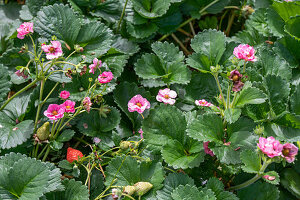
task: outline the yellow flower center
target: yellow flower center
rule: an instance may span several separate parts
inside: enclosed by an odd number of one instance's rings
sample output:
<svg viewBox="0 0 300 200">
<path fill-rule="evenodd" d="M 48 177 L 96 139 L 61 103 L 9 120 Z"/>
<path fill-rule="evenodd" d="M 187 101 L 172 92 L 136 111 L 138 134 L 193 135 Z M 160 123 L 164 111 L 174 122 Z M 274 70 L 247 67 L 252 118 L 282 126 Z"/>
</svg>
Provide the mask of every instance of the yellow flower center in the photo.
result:
<svg viewBox="0 0 300 200">
<path fill-rule="evenodd" d="M 164 97 L 165 99 L 169 99 L 170 98 L 169 95 L 166 94 Z"/>
<path fill-rule="evenodd" d="M 55 110 L 53 111 L 52 112 L 53 115 L 57 115 L 59 113 Z"/>
<path fill-rule="evenodd" d="M 135 104 L 140 107 L 142 106 L 142 104 L 138 102 L 138 103 Z"/>
<path fill-rule="evenodd" d="M 66 106 L 67 110 L 68 109 L 72 108 L 70 106 Z"/>
<path fill-rule="evenodd" d="M 282 153 L 284 156 L 288 156 L 290 152 L 289 149 L 284 149 L 282 152 Z"/>
<path fill-rule="evenodd" d="M 49 51 L 51 52 L 49 53 L 54 53 L 55 51 L 54 47 L 50 47 Z"/>
</svg>

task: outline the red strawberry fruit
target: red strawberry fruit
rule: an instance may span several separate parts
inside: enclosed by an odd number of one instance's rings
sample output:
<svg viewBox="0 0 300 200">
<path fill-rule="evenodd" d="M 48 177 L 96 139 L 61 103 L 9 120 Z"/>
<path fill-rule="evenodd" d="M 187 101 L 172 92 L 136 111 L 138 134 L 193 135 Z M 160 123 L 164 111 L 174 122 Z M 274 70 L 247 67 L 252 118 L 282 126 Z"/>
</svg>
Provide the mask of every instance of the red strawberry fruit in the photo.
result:
<svg viewBox="0 0 300 200">
<path fill-rule="evenodd" d="M 75 159 L 76 160 L 78 161 L 78 157 L 81 157 L 79 158 L 83 157 L 83 155 L 81 151 L 74 149 L 70 147 L 67 149 L 67 158 L 66 158 L 68 162 L 72 163 Z"/>
</svg>

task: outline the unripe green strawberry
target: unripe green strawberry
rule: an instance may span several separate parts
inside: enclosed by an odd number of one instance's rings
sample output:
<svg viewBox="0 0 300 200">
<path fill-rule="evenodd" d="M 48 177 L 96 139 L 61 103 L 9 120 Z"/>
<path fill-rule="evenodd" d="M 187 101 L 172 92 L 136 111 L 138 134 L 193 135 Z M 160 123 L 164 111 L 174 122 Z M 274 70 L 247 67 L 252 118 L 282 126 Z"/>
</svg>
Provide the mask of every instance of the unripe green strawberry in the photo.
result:
<svg viewBox="0 0 300 200">
<path fill-rule="evenodd" d="M 129 195 L 130 196 L 135 193 L 136 189 L 135 186 L 125 186 L 124 191 L 123 189 L 123 193 L 125 193 Z"/>
<path fill-rule="evenodd" d="M 120 144 L 120 149 L 125 150 L 127 150 L 131 145 L 132 144 L 128 141 L 122 141 Z"/>
<path fill-rule="evenodd" d="M 48 139 L 50 133 L 49 129 L 50 131 L 50 124 L 49 122 L 45 122 L 37 131 L 37 136 L 39 140 L 43 141 Z"/>
<path fill-rule="evenodd" d="M 134 185 L 135 187 L 135 192 L 136 190 L 135 194 L 139 196 L 142 196 L 148 192 L 153 186 L 151 183 L 147 182 L 139 182 Z"/>
</svg>

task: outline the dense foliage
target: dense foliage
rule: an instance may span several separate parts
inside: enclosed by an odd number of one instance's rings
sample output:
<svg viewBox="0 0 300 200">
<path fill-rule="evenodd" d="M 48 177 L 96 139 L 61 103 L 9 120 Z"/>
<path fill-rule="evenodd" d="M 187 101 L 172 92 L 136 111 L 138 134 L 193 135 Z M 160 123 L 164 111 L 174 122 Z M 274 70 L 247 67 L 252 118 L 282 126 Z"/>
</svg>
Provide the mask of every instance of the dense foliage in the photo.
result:
<svg viewBox="0 0 300 200">
<path fill-rule="evenodd" d="M 46 199 L 82 200 L 86 199 L 209 200 L 300 199 L 300 164 L 298 152 L 300 141 L 300 1 L 294 0 L 45 0 L 5 0 L 0 8 L 0 199 L 21 199 L 25 200 Z"/>
</svg>

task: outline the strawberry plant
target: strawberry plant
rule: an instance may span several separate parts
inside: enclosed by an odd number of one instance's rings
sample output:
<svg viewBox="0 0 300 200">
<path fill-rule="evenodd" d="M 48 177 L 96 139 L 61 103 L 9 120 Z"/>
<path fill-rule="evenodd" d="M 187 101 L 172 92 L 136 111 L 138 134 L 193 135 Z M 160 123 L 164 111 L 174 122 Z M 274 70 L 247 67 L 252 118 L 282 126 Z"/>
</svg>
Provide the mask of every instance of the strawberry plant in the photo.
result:
<svg viewBox="0 0 300 200">
<path fill-rule="evenodd" d="M 57 199 L 71 200 L 75 199 L 152 200 L 208 200 L 300 199 L 300 175 L 298 150 L 300 146 L 300 64 L 300 2 L 296 0 L 152 0 L 31 0 L 17 1 L 7 0 L 0 3 L 0 192 L 0 199 L 46 200 Z"/>
</svg>

